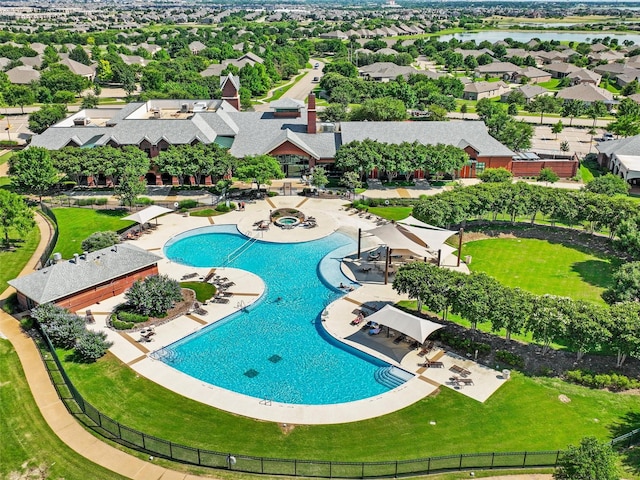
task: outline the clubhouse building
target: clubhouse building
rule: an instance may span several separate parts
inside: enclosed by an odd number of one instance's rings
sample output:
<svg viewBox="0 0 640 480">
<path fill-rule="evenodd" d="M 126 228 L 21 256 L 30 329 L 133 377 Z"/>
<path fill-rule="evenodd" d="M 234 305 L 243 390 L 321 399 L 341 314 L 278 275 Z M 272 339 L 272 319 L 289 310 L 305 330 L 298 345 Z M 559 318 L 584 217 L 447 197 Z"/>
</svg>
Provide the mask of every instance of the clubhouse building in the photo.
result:
<svg viewBox="0 0 640 480">
<path fill-rule="evenodd" d="M 226 148 L 237 158 L 253 155 L 269 154 L 278 159 L 287 177 L 296 177 L 318 165 L 324 165 L 330 173 L 334 168 L 336 151 L 343 145 L 355 140 L 369 139 L 386 143 L 419 142 L 425 144 L 443 143 L 465 149 L 471 161 L 457 173 L 460 178 L 474 177 L 485 169 L 503 167 L 517 175 L 518 166 L 525 160 L 527 172 L 536 172 L 548 165 L 562 177 L 573 176 L 577 167 L 572 161 L 555 161 L 549 164 L 538 158 L 514 159 L 515 154 L 489 134 L 482 121 L 421 122 L 417 121 L 393 122 L 362 122 L 318 123 L 317 118 L 315 96 L 311 94 L 306 105 L 302 102 L 290 99 L 281 99 L 271 103 L 271 112 L 240 112 L 239 78 L 229 75 L 221 79 L 222 99 L 210 100 L 150 100 L 146 102 L 131 103 L 120 109 L 85 109 L 74 114 L 32 138 L 31 145 L 56 150 L 66 147 L 88 148 L 104 145 L 118 147 L 133 145 L 145 151 L 152 158 L 173 145 L 218 144 Z M 177 178 L 152 170 L 147 175 L 147 183 L 152 185 L 177 184 Z M 425 171 L 412 172 L 416 178 L 424 178 Z M 369 175 L 375 179 L 379 173 L 373 170 Z M 88 178 L 88 184 L 98 183 L 96 179 Z M 210 183 L 212 179 L 206 178 L 204 183 Z"/>
</svg>

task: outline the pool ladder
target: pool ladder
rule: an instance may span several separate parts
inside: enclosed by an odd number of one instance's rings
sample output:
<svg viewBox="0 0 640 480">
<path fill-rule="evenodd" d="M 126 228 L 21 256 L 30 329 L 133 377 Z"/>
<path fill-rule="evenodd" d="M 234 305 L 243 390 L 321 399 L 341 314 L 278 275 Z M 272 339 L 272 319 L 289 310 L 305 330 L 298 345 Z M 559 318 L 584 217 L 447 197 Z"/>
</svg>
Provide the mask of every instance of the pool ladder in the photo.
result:
<svg viewBox="0 0 640 480">
<path fill-rule="evenodd" d="M 250 237 L 248 240 L 235 250 L 228 255 L 226 261 L 223 265 L 223 267 L 228 265 L 239 258 L 243 254 L 258 240 L 258 237 Z"/>
<path fill-rule="evenodd" d="M 272 406 L 272 400 L 266 397 L 260 401 L 259 404 L 262 405 L 268 406 Z"/>
</svg>

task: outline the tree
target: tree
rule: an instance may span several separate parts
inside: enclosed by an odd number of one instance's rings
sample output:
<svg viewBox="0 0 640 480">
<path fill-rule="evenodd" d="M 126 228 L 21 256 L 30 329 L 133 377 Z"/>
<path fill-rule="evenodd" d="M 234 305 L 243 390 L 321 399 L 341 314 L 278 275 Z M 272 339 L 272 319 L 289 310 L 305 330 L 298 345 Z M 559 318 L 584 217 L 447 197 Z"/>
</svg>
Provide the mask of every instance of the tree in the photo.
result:
<svg viewBox="0 0 640 480">
<path fill-rule="evenodd" d="M 53 95 L 52 99 L 53 103 L 66 105 L 75 101 L 76 95 L 72 92 L 64 90 L 59 90 Z"/>
<path fill-rule="evenodd" d="M 284 174 L 278 160 L 271 156 L 267 155 L 258 155 L 256 156 L 248 156 L 240 161 L 236 168 L 236 174 L 242 181 L 249 182 L 256 181 L 259 190 L 261 185 L 270 185 L 272 180 L 284 178 Z"/>
<path fill-rule="evenodd" d="M 24 106 L 33 104 L 36 100 L 35 94 L 33 89 L 24 85 L 14 85 L 12 84 L 7 87 L 3 95 L 8 106 L 20 106 L 23 115 L 24 113 Z"/>
<path fill-rule="evenodd" d="M 318 188 L 323 188 L 329 182 L 324 167 L 320 166 L 316 166 L 313 170 L 311 181 L 312 185 Z"/>
<path fill-rule="evenodd" d="M 78 45 L 69 53 L 69 59 L 76 61 L 85 65 L 91 65 L 91 61 L 87 53 L 82 46 Z"/>
<path fill-rule="evenodd" d="M 533 126 L 522 121 L 515 121 L 509 118 L 501 127 L 497 127 L 497 132 L 491 135 L 513 151 L 521 151 L 526 150 L 531 147 L 531 141 L 534 131 Z"/>
<path fill-rule="evenodd" d="M 560 456 L 556 470 L 553 475 L 555 480 L 619 480 L 619 476 L 617 466 L 617 456 L 610 444 L 605 443 L 601 443 L 594 437 L 587 437 L 582 439 L 579 446 L 570 445 L 568 449 Z"/>
<path fill-rule="evenodd" d="M 340 146 L 335 155 L 335 166 L 341 170 L 358 172 L 360 179 L 374 169 L 381 159 L 381 155 L 378 148 L 377 142 L 366 138 L 364 141 L 354 141 Z"/>
<path fill-rule="evenodd" d="M 83 251 L 91 252 L 112 246 L 120 242 L 119 236 L 116 232 L 110 231 L 100 231 L 92 234 L 84 240 L 82 242 L 82 247 Z"/>
<path fill-rule="evenodd" d="M 488 168 L 482 173 L 476 176 L 483 182 L 486 183 L 490 183 L 511 182 L 513 178 L 513 174 L 505 168 L 501 167 L 499 168 Z"/>
<path fill-rule="evenodd" d="M 51 189 L 59 180 L 59 173 L 53 164 L 49 150 L 41 147 L 32 147 L 21 151 L 12 156 L 10 160 L 9 170 L 9 174 L 12 178 L 12 184 L 21 192 L 38 195 L 41 201 L 43 195 Z"/>
<path fill-rule="evenodd" d="M 521 106 L 525 106 L 527 102 L 525 97 L 522 91 L 518 90 L 512 90 L 507 97 L 506 101 L 509 105 L 513 104 Z"/>
<path fill-rule="evenodd" d="M 83 97 L 81 104 L 81 108 L 86 109 L 90 109 L 95 108 L 98 106 L 99 100 L 97 96 L 91 93 L 88 93 L 87 95 Z"/>
<path fill-rule="evenodd" d="M 468 109 L 468 107 L 466 103 L 464 103 L 460 105 L 460 109 L 459 109 L 463 119 L 465 118 L 465 114 L 467 113 Z"/>
<path fill-rule="evenodd" d="M 558 134 L 562 132 L 564 128 L 564 126 L 561 120 L 560 119 L 557 123 L 552 126 L 552 133 L 556 134 L 555 135 L 556 141 L 558 137 Z"/>
<path fill-rule="evenodd" d="M 29 129 L 33 132 L 39 134 L 45 131 L 46 129 L 64 119 L 67 114 L 67 108 L 65 105 L 55 104 L 50 105 L 44 105 L 37 111 L 30 114 L 28 118 Z"/>
<path fill-rule="evenodd" d="M 570 299 L 551 295 L 544 295 L 542 296 L 534 297 L 532 304 L 532 311 L 525 327 L 527 331 L 531 332 L 534 340 L 542 342 L 543 346 L 542 353 L 545 354 L 549 349 L 552 341 L 564 335 L 566 329 L 566 325 L 569 321 L 571 314 L 569 306 L 573 303 Z"/>
<path fill-rule="evenodd" d="M 577 353 L 577 361 L 581 360 L 585 353 L 589 351 L 593 351 L 608 341 L 611 336 L 609 328 L 611 321 L 611 317 L 608 309 L 594 304 L 583 301 L 575 301 L 573 312 L 566 325 L 566 337 L 569 344 Z"/>
<path fill-rule="evenodd" d="M 324 68 L 323 71 L 324 74 L 335 72 L 345 77 L 351 77 L 356 78 L 358 75 L 358 71 L 357 67 L 350 62 L 345 60 L 340 60 L 328 63 Z"/>
<path fill-rule="evenodd" d="M 626 137 L 633 136 L 640 134 L 640 120 L 637 116 L 627 115 L 622 116 L 618 116 L 614 121 L 609 123 L 606 128 L 611 132 L 618 136 L 622 137 Z"/>
<path fill-rule="evenodd" d="M 623 87 L 621 91 L 621 94 L 625 96 L 629 96 L 638 93 L 639 87 L 640 87 L 638 82 L 636 78 L 634 80 L 630 82 Z"/>
<path fill-rule="evenodd" d="M 327 122 L 340 122 L 347 119 L 348 113 L 345 105 L 340 103 L 331 103 L 323 110 L 319 112 L 319 116 L 322 121 Z"/>
<path fill-rule="evenodd" d="M 527 104 L 526 109 L 531 112 L 540 113 L 540 124 L 544 123 L 543 122 L 543 118 L 545 113 L 555 113 L 559 111 L 560 107 L 560 102 L 552 96 L 542 95 L 537 97 L 532 100 Z"/>
<path fill-rule="evenodd" d="M 84 77 L 75 74 L 69 70 L 69 68 L 61 64 L 56 64 L 51 66 L 46 70 L 42 72 L 39 82 L 41 86 L 48 88 L 53 94 L 61 90 L 70 91 L 79 94 L 89 85 L 89 81 Z"/>
<path fill-rule="evenodd" d="M 586 110 L 586 106 L 584 102 L 580 100 L 572 99 L 565 102 L 562 107 L 562 115 L 566 117 L 570 117 L 570 121 L 569 126 L 572 126 L 572 122 L 575 117 L 583 114 Z"/>
<path fill-rule="evenodd" d="M 407 113 L 405 105 L 402 101 L 394 98 L 381 97 L 379 98 L 365 100 L 360 106 L 355 108 L 351 114 L 351 119 L 355 121 L 401 121 L 407 119 Z"/>
<path fill-rule="evenodd" d="M 558 181 L 559 177 L 551 168 L 545 167 L 547 168 L 542 168 L 539 173 L 536 180 L 540 182 L 554 183 Z"/>
<path fill-rule="evenodd" d="M 586 113 L 589 117 L 593 119 L 593 127 L 595 127 L 597 119 L 607 114 L 607 109 L 605 104 L 601 101 L 596 101 L 591 103 L 591 105 L 587 108 Z"/>
<path fill-rule="evenodd" d="M 179 283 L 165 275 L 154 275 L 146 277 L 144 280 L 137 280 L 125 294 L 126 301 L 137 312 L 144 315 L 156 316 L 164 314 L 172 307 L 174 303 L 182 299 L 181 289 Z"/>
<path fill-rule="evenodd" d="M 113 344 L 113 342 L 108 341 L 105 332 L 100 332 L 84 330 L 76 340 L 74 347 L 74 359 L 87 363 L 94 362 L 106 354 L 108 350 Z"/>
<path fill-rule="evenodd" d="M 613 275 L 613 285 L 604 292 L 602 296 L 607 303 L 612 304 L 620 302 L 640 302 L 640 262 L 636 261 L 623 264 Z"/>
<path fill-rule="evenodd" d="M 560 150 L 563 152 L 569 152 L 570 150 L 570 145 L 568 141 L 565 140 L 560 143 Z"/>
<path fill-rule="evenodd" d="M 353 171 L 345 171 L 340 179 L 340 184 L 346 187 L 351 191 L 355 191 L 355 189 L 360 188 L 362 184 L 360 180 L 360 176 L 357 172 Z"/>
<path fill-rule="evenodd" d="M 635 358 L 640 358 L 640 303 L 636 302 L 621 302 L 611 306 L 610 310 L 611 322 L 610 326 L 611 338 L 610 342 L 617 351 L 617 361 L 616 366 L 621 367 L 628 355 Z"/>
<path fill-rule="evenodd" d="M 121 199 L 124 205 L 132 206 L 136 198 L 140 195 L 146 192 L 146 183 L 141 179 L 139 171 L 133 165 L 127 165 L 124 169 L 124 171 L 117 185 L 115 186 L 114 191 L 115 196 Z"/>
<path fill-rule="evenodd" d="M 628 195 L 630 188 L 630 186 L 627 181 L 620 177 L 611 173 L 606 173 L 608 174 L 596 177 L 585 185 L 583 189 L 590 192 L 606 195 L 610 197 L 617 195 Z"/>
<path fill-rule="evenodd" d="M 3 235 L 5 244 L 7 248 L 10 246 L 10 233 L 15 231 L 22 235 L 26 234 L 35 226 L 35 222 L 33 218 L 34 214 L 21 196 L 0 188 L 0 233 Z"/>
</svg>

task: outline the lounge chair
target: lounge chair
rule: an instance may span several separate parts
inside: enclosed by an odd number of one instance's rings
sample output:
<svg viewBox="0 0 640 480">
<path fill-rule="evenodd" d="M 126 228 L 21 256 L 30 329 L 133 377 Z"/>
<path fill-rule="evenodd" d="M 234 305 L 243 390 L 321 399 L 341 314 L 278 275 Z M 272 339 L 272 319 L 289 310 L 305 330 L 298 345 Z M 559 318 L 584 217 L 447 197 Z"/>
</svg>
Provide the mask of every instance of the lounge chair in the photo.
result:
<svg viewBox="0 0 640 480">
<path fill-rule="evenodd" d="M 438 361 L 431 361 L 427 360 L 423 363 L 419 364 L 419 366 L 429 368 L 444 368 L 444 364 L 442 362 Z"/>
<path fill-rule="evenodd" d="M 218 297 L 213 300 L 214 303 L 224 304 L 228 304 L 229 302 L 229 298 L 222 297 Z"/>
<path fill-rule="evenodd" d="M 203 316 L 208 314 L 208 311 L 202 308 L 196 308 L 194 311 L 195 314 Z"/>
<path fill-rule="evenodd" d="M 364 321 L 364 316 L 361 312 L 354 320 L 352 320 L 350 324 L 353 325 L 358 325 Z"/>
<path fill-rule="evenodd" d="M 381 254 L 380 251 L 375 251 L 373 252 L 369 252 L 368 256 L 369 260 L 377 260 L 379 259 Z"/>
<path fill-rule="evenodd" d="M 406 339 L 406 335 L 404 334 L 403 334 L 399 336 L 392 342 L 395 344 L 399 344 L 404 340 Z"/>
<path fill-rule="evenodd" d="M 220 287 L 224 288 L 228 288 L 236 285 L 235 282 L 231 281 L 229 281 L 225 283 L 220 285 Z"/>
</svg>

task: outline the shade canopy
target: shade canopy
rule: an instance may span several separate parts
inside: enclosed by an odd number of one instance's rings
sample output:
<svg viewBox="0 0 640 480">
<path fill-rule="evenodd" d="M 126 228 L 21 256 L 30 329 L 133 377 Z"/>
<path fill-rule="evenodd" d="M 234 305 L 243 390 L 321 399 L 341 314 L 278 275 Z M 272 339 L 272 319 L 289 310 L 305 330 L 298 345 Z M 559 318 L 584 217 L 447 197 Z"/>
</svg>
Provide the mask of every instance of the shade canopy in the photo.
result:
<svg viewBox="0 0 640 480">
<path fill-rule="evenodd" d="M 378 227 L 368 231 L 371 234 L 377 237 L 385 244 L 389 247 L 395 250 L 407 250 L 421 257 L 431 257 L 432 255 L 424 245 L 416 242 L 399 229 L 397 224 L 391 223 Z"/>
<path fill-rule="evenodd" d="M 142 225 L 155 218 L 165 214 L 174 211 L 171 209 L 154 205 L 152 205 L 131 215 L 122 218 L 122 220 L 134 221 Z"/>
<path fill-rule="evenodd" d="M 390 305 L 386 305 L 384 308 L 368 316 L 366 320 L 384 325 L 400 332 L 423 343 L 429 336 L 433 332 L 443 327 L 443 325 L 409 314 Z"/>
<path fill-rule="evenodd" d="M 415 241 L 424 245 L 428 249 L 435 251 L 440 250 L 443 246 L 447 239 L 456 234 L 458 232 L 436 228 L 438 227 L 429 228 L 419 227 L 403 224 L 398 227 L 404 234 L 410 238 L 415 237 Z"/>
</svg>

